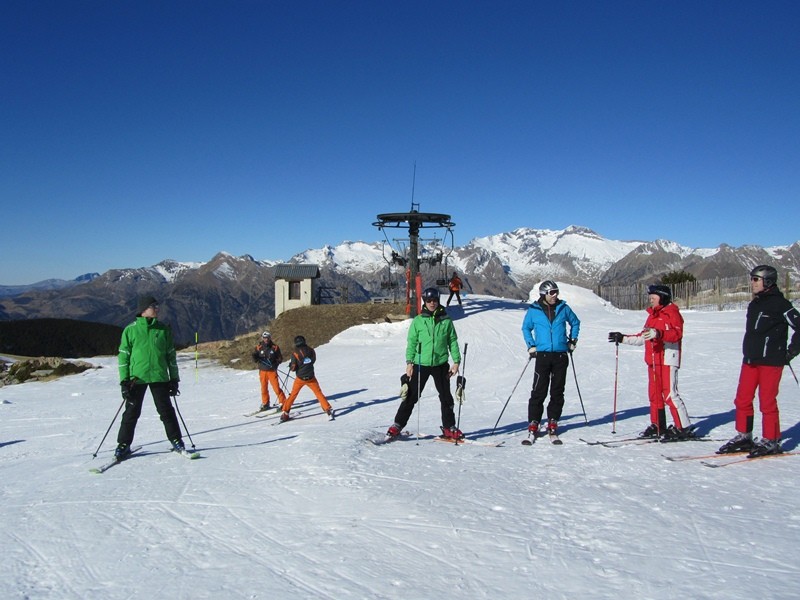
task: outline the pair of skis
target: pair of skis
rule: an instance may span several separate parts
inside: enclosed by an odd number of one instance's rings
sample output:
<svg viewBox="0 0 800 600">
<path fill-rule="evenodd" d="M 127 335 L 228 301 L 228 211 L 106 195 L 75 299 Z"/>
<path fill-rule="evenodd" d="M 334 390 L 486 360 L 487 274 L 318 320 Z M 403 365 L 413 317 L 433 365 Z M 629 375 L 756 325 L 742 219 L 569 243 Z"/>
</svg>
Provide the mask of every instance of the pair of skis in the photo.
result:
<svg viewBox="0 0 800 600">
<path fill-rule="evenodd" d="M 246 417 L 251 417 L 262 418 L 273 415 L 277 413 L 281 412 L 282 408 L 280 405 L 263 409 L 259 408 L 259 409 L 253 412 L 242 415 Z"/>
<path fill-rule="evenodd" d="M 593 441 L 580 438 L 580 441 L 593 446 L 598 445 L 610 448 L 620 447 L 628 445 L 641 445 L 655 443 L 659 443 L 670 444 L 697 441 L 698 442 L 723 442 L 726 440 L 702 436 L 680 439 L 663 441 L 659 438 L 644 438 L 638 437 L 634 437 L 604 440 L 597 440 Z"/>
<path fill-rule="evenodd" d="M 531 446 L 535 443 L 538 438 L 547 436 L 550 442 L 554 445 L 562 445 L 563 443 L 560 439 L 557 433 L 552 433 L 548 432 L 544 433 L 534 432 L 529 432 L 529 436 L 521 441 L 521 444 L 525 446 Z"/>
<path fill-rule="evenodd" d="M 499 447 L 504 445 L 505 441 L 496 442 L 492 442 L 462 438 L 458 440 L 441 436 L 436 436 L 429 434 L 420 433 L 418 439 L 423 440 L 432 440 L 437 442 L 448 443 L 455 445 L 472 445 L 488 447 Z M 405 430 L 396 436 L 384 436 L 381 438 L 367 438 L 367 442 L 377 446 L 383 445 L 399 441 L 405 441 L 418 438 L 417 436 L 409 431 Z"/>
<path fill-rule="evenodd" d="M 747 463 L 764 459 L 769 459 L 793 456 L 800 454 L 798 451 L 786 451 L 775 454 L 771 454 L 749 457 L 746 452 L 698 455 L 664 456 L 668 461 L 675 462 L 698 461 L 704 466 L 712 468 L 717 468 Z"/>
<path fill-rule="evenodd" d="M 90 469 L 90 472 L 97 474 L 101 474 L 113 467 L 123 462 L 142 449 L 142 446 L 138 446 L 131 449 L 130 453 L 123 459 L 114 458 L 114 459 L 98 467 L 94 467 Z M 172 451 L 190 460 L 198 459 L 202 455 L 198 452 L 184 449 L 180 451 Z"/>
</svg>

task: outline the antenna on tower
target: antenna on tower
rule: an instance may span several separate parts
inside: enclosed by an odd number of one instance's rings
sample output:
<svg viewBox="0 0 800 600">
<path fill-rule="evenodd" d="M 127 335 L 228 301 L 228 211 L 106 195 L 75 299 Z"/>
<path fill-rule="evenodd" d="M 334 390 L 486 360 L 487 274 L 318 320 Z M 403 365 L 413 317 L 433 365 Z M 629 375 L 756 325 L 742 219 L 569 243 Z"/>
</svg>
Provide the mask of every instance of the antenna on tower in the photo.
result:
<svg viewBox="0 0 800 600">
<path fill-rule="evenodd" d="M 416 163 L 415 161 L 413 166 L 412 187 L 411 208 L 411 212 L 418 211 L 419 205 L 414 203 L 415 191 L 415 187 L 416 167 Z"/>
</svg>

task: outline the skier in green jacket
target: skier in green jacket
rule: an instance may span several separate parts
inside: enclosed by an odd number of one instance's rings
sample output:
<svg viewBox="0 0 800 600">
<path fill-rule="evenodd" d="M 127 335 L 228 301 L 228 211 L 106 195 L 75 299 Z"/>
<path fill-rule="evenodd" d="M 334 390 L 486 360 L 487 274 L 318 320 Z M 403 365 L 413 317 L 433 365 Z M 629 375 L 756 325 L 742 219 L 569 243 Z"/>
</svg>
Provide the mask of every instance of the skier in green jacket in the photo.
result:
<svg viewBox="0 0 800 600">
<path fill-rule="evenodd" d="M 149 385 L 157 411 L 164 426 L 167 437 L 175 451 L 185 450 L 177 417 L 169 396 L 179 394 L 179 376 L 172 334 L 169 326 L 158 321 L 157 316 L 159 308 L 157 300 L 151 296 L 143 296 L 139 301 L 136 320 L 123 329 L 118 356 L 121 392 L 126 405 L 117 438 L 118 445 L 114 455 L 121 461 L 130 454 L 136 425 L 140 415 L 145 394 Z"/>
<path fill-rule="evenodd" d="M 397 437 L 407 423 L 415 405 L 429 377 L 433 377 L 441 405 L 442 430 L 444 437 L 456 439 L 464 438 L 462 432 L 457 429 L 454 411 L 454 399 L 451 393 L 449 379 L 458 374 L 461 359 L 456 332 L 452 321 L 440 303 L 439 291 L 435 288 L 426 288 L 422 295 L 424 306 L 421 312 L 413 319 L 408 331 L 406 353 L 406 372 L 402 381 L 407 392 L 396 414 L 393 425 L 387 431 L 387 437 Z M 449 356 L 453 358 L 454 363 L 451 368 L 448 363 Z"/>
</svg>

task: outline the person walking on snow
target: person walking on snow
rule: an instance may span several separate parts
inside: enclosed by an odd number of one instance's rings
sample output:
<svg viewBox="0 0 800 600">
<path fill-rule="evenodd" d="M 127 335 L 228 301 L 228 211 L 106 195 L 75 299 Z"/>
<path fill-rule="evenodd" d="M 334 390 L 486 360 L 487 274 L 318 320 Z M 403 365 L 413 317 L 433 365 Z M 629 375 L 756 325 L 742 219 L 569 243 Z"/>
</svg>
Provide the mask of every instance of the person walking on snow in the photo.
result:
<svg viewBox="0 0 800 600">
<path fill-rule="evenodd" d="M 449 282 L 449 296 L 445 306 L 449 306 L 451 301 L 454 295 L 455 295 L 460 307 L 462 304 L 460 293 L 461 289 L 463 289 L 463 285 L 462 281 L 454 270 L 452 277 Z"/>
<path fill-rule="evenodd" d="M 555 281 L 547 280 L 539 285 L 539 299 L 530 305 L 523 320 L 522 332 L 528 351 L 529 360 L 535 360 L 534 377 L 528 407 L 529 435 L 536 435 L 544 412 L 544 401 L 550 391 L 550 400 L 547 406 L 548 425 L 547 432 L 555 436 L 564 405 L 564 393 L 569 361 L 569 353 L 575 349 L 580 331 L 580 320 L 568 305 L 558 297 L 559 290 Z"/>
<path fill-rule="evenodd" d="M 742 345 L 743 357 L 735 400 L 735 427 L 738 434 L 717 450 L 721 454 L 748 451 L 750 457 L 782 453 L 780 444 L 781 434 L 777 397 L 784 367 L 800 353 L 800 314 L 790 301 L 779 291 L 777 284 L 778 273 L 774 267 L 767 265 L 758 265 L 750 273 L 750 284 L 753 297 L 747 308 L 745 332 Z M 754 421 L 754 399 L 757 389 L 759 400 L 759 407 L 762 417 L 762 439 L 757 443 L 752 435 Z M 788 347 L 787 342 L 789 326 L 794 330 Z"/>
<path fill-rule="evenodd" d="M 159 308 L 157 300 L 151 296 L 144 296 L 139 300 L 136 320 L 124 328 L 121 338 L 118 359 L 121 393 L 125 403 L 125 407 L 117 437 L 118 445 L 114 456 L 121 461 L 130 454 L 136 426 L 141 412 L 145 394 L 149 386 L 157 410 L 173 450 L 181 451 L 185 449 L 178 421 L 170 397 L 179 394 L 179 376 L 173 339 L 170 327 L 156 319 Z"/>
<path fill-rule="evenodd" d="M 676 441 L 693 437 L 693 432 L 687 411 L 678 391 L 678 371 L 680 367 L 684 321 L 677 305 L 672 302 L 672 294 L 668 285 L 655 284 L 648 287 L 648 298 L 651 306 L 647 309 L 648 316 L 641 332 L 633 334 L 623 334 L 619 332 L 609 332 L 608 342 L 645 346 L 644 359 L 648 367 L 648 394 L 650 406 L 650 425 L 639 435 L 644 438 L 659 438 L 663 441 Z M 666 425 L 666 407 L 669 407 L 673 423 L 668 429 Z"/>
<path fill-rule="evenodd" d="M 271 385 L 277 397 L 277 404 L 281 406 L 285 403 L 286 397 L 280 385 L 277 372 L 278 367 L 283 360 L 282 354 L 278 345 L 274 343 L 269 332 L 265 331 L 253 354 L 254 361 L 258 364 L 261 393 L 261 399 L 260 412 L 270 408 L 270 397 L 268 385 Z"/>
<path fill-rule="evenodd" d="M 290 360 L 289 369 L 296 374 L 293 386 L 289 396 L 283 403 L 280 421 L 288 421 L 290 417 L 290 410 L 298 394 L 303 387 L 308 386 L 316 397 L 323 411 L 333 420 L 334 415 L 331 406 L 323 393 L 315 376 L 314 365 L 316 361 L 316 354 L 313 348 L 307 345 L 306 340 L 302 335 L 297 335 L 294 340 L 295 349 Z"/>
<path fill-rule="evenodd" d="M 443 437 L 454 439 L 463 439 L 463 433 L 457 429 L 454 411 L 454 399 L 451 393 L 449 379 L 458 374 L 461 359 L 456 331 L 452 321 L 445 310 L 440 304 L 440 294 L 437 288 L 428 288 L 423 291 L 422 298 L 424 305 L 423 309 L 411 322 L 407 336 L 406 361 L 407 392 L 398 409 L 393 423 L 386 432 L 388 437 L 397 437 L 406 425 L 428 379 L 432 377 L 439 396 Z M 447 362 L 450 356 L 454 362 L 451 368 Z"/>
</svg>

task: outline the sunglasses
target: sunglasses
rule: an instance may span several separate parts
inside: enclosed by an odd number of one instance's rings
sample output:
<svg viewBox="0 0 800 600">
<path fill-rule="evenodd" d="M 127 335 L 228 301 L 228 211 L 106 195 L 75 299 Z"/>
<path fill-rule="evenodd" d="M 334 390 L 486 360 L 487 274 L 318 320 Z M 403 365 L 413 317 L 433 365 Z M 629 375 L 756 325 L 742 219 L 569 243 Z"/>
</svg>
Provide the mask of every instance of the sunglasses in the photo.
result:
<svg viewBox="0 0 800 600">
<path fill-rule="evenodd" d="M 753 282 L 756 282 L 763 279 L 762 278 L 762 277 L 757 276 L 753 276 L 749 279 Z"/>
<path fill-rule="evenodd" d="M 559 294 L 559 290 L 557 289 L 552 289 L 554 290 L 549 290 L 547 293 L 547 295 L 551 296 L 555 296 Z"/>
</svg>

